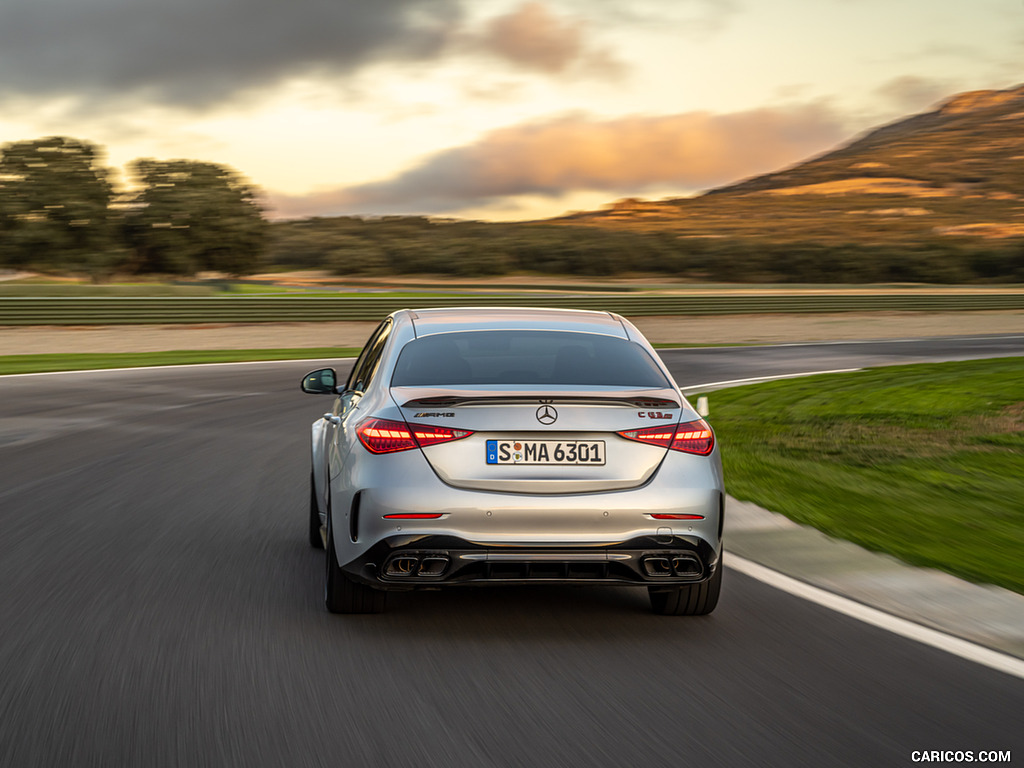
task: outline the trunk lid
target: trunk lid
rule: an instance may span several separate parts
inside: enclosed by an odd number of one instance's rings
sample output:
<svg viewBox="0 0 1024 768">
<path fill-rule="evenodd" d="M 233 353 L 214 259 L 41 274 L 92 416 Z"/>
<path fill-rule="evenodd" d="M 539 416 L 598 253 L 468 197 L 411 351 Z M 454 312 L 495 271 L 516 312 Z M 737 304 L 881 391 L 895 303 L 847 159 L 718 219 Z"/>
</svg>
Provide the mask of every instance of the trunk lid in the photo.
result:
<svg viewBox="0 0 1024 768">
<path fill-rule="evenodd" d="M 553 390 L 539 387 L 454 389 L 450 388 L 395 387 L 390 392 L 407 422 L 470 431 L 474 434 L 461 440 L 423 447 L 423 453 L 441 481 L 456 487 L 497 492 L 545 494 L 598 492 L 634 488 L 647 482 L 665 456 L 668 449 L 627 440 L 615 433 L 646 427 L 675 425 L 688 410 L 678 392 L 670 388 L 642 390 L 594 387 Z"/>
</svg>

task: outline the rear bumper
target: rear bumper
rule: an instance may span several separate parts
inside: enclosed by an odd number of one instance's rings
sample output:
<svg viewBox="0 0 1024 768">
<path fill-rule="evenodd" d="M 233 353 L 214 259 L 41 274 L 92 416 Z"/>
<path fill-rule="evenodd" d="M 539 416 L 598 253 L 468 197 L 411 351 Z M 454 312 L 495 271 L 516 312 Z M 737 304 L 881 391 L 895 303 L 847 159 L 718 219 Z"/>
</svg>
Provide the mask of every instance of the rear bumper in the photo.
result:
<svg viewBox="0 0 1024 768">
<path fill-rule="evenodd" d="M 669 587 L 702 582 L 711 577 L 718 566 L 720 553 L 701 538 L 682 535 L 636 537 L 611 545 L 566 547 L 484 546 L 457 537 L 438 535 L 395 535 L 379 541 L 354 560 L 341 567 L 353 579 L 378 588 L 395 590 L 463 584 L 527 584 L 531 583 L 608 584 Z"/>
</svg>

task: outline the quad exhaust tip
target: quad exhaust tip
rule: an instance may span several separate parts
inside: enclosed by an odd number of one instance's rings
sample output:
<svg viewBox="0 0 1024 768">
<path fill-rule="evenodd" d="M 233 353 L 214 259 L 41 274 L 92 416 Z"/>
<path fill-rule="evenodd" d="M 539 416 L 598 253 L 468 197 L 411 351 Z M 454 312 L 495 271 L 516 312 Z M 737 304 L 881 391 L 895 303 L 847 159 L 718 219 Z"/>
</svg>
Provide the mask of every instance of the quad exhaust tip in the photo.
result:
<svg viewBox="0 0 1024 768">
<path fill-rule="evenodd" d="M 642 560 L 645 573 L 649 576 L 654 577 L 663 576 L 667 577 L 672 575 L 672 569 L 670 561 L 667 557 L 647 557 Z"/>
<path fill-rule="evenodd" d="M 449 564 L 449 556 L 440 554 L 419 555 L 415 554 L 403 554 L 392 557 L 386 564 L 384 568 L 384 576 L 399 578 L 420 577 L 437 577 L 442 576 Z"/>
<path fill-rule="evenodd" d="M 687 554 L 683 555 L 673 554 L 664 556 L 660 555 L 643 557 L 641 561 L 644 572 L 648 577 L 698 577 L 702 574 L 703 569 L 699 559 L 692 555 Z"/>
</svg>

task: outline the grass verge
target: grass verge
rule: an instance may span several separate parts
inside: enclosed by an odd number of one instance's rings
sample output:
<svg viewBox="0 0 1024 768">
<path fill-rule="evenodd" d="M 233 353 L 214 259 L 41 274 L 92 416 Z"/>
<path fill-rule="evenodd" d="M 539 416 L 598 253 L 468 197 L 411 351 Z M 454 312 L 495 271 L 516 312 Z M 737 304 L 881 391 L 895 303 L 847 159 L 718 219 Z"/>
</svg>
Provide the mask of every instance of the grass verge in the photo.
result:
<svg viewBox="0 0 1024 768">
<path fill-rule="evenodd" d="M 210 363 L 353 357 L 359 354 L 359 348 L 305 348 L 237 350 L 168 351 L 137 353 L 75 353 L 14 355 L 0 356 L 0 375 L 9 374 L 156 366 Z"/>
<path fill-rule="evenodd" d="M 722 447 L 729 493 L 870 549 L 888 553 L 913 564 L 934 567 L 974 581 L 993 583 L 1024 594 L 1024 357 L 886 368 L 762 384 L 712 393 L 712 419 Z"/>
</svg>

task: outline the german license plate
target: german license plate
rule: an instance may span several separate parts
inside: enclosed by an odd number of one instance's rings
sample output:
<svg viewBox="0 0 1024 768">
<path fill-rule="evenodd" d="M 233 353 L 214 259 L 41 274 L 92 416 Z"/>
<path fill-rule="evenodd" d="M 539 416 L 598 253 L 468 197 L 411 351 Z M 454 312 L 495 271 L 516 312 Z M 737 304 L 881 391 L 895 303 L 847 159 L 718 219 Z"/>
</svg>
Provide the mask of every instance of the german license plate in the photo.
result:
<svg viewBox="0 0 1024 768">
<path fill-rule="evenodd" d="M 555 465 L 605 465 L 605 441 L 510 440 L 486 440 L 486 464 Z"/>
</svg>

